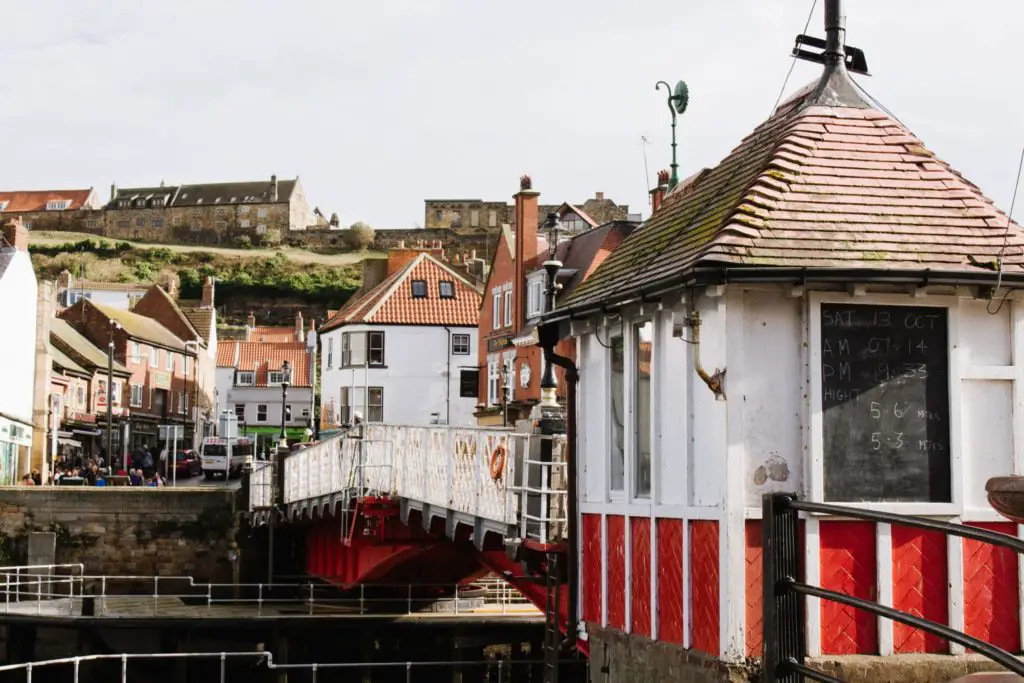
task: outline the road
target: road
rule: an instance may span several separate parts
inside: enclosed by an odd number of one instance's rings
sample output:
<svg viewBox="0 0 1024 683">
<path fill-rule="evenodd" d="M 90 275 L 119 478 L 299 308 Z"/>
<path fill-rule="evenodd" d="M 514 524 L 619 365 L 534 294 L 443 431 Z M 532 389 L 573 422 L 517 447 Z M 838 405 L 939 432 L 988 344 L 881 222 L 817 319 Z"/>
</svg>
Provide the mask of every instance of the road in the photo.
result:
<svg viewBox="0 0 1024 683">
<path fill-rule="evenodd" d="M 186 478 L 179 477 L 176 484 L 179 487 L 228 488 L 232 490 L 237 490 L 241 485 L 241 477 L 226 481 L 222 478 L 217 478 L 209 480 L 201 475 Z M 166 486 L 175 486 L 174 479 L 170 477 L 166 479 Z"/>
</svg>

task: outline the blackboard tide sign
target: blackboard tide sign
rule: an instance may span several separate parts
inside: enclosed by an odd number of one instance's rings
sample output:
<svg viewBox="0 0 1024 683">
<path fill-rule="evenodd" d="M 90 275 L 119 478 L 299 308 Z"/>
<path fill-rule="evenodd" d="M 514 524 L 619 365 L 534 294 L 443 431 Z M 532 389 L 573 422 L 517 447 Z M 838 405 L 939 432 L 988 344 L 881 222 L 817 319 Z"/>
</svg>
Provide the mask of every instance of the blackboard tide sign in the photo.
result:
<svg viewBox="0 0 1024 683">
<path fill-rule="evenodd" d="M 921 306 L 821 304 L 821 397 L 825 501 L 839 502 L 951 502 L 948 312 L 946 308 Z"/>
</svg>

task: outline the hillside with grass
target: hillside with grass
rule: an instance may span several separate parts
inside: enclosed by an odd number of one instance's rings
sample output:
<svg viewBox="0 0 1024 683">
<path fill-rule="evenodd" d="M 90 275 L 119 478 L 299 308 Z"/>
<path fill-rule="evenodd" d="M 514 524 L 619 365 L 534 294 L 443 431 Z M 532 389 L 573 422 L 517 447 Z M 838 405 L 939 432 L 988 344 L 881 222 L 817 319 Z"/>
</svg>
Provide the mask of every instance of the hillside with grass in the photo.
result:
<svg viewBox="0 0 1024 683">
<path fill-rule="evenodd" d="M 359 263 L 363 258 L 378 256 L 371 252 L 359 252 L 336 255 L 315 254 L 297 249 L 235 249 L 169 245 L 153 246 L 71 234 L 40 233 L 31 235 L 29 249 L 39 280 L 57 280 L 61 271 L 68 270 L 74 278 L 93 281 L 152 284 L 177 278 L 182 298 L 200 298 L 203 280 L 208 276 L 216 278 L 216 294 L 218 306 L 226 315 L 225 323 L 244 317 L 246 309 L 257 308 L 277 319 L 277 312 L 268 309 L 282 307 L 290 310 L 299 307 L 325 310 L 339 307 L 358 288 L 361 275 Z"/>
</svg>

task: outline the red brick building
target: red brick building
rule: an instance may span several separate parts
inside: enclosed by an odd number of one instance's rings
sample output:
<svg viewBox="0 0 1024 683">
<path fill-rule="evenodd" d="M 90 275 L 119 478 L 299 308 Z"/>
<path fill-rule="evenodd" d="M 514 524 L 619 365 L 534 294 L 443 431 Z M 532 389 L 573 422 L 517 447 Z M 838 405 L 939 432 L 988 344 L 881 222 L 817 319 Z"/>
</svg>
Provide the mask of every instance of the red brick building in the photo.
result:
<svg viewBox="0 0 1024 683">
<path fill-rule="evenodd" d="M 168 311 L 166 293 L 154 286 L 132 311 L 111 308 L 83 299 L 64 311 L 60 316 L 94 345 L 104 349 L 112 339 L 115 360 L 125 366 L 130 373 L 123 399 L 127 401 L 124 419 L 129 423 L 129 437 L 121 450 L 145 443 L 151 446 L 158 441 L 158 426 L 164 424 L 184 425 L 185 441 L 190 440 L 194 425 L 191 408 L 194 404 L 198 386 L 196 382 L 196 358 L 199 347 L 189 344 L 178 334 L 187 335 L 190 342 L 198 335 L 177 321 L 173 310 Z M 141 314 L 140 310 L 149 312 L 153 317 Z"/>
<path fill-rule="evenodd" d="M 533 190 L 530 178 L 523 175 L 518 193 L 514 196 L 515 228 L 503 227 L 492 261 L 480 314 L 478 340 L 478 361 L 481 369 L 476 417 L 480 425 L 500 425 L 528 417 L 532 408 L 540 401 L 544 363 L 535 332 L 537 320 L 544 311 L 547 283 L 542 264 L 550 258 L 548 237 L 539 233 L 538 216 L 539 192 Z M 564 297 L 587 277 L 636 227 L 636 222 L 617 220 L 598 226 L 596 221 L 577 206 L 563 203 L 555 211 L 568 229 L 556 248 L 555 257 L 564 263 L 556 278 L 562 286 L 558 297 Z M 575 343 L 563 340 L 556 347 L 556 353 L 575 359 Z M 561 402 L 564 398 L 564 371 L 556 367 L 557 395 Z M 507 404 L 502 393 L 506 384 L 510 391 Z"/>
</svg>

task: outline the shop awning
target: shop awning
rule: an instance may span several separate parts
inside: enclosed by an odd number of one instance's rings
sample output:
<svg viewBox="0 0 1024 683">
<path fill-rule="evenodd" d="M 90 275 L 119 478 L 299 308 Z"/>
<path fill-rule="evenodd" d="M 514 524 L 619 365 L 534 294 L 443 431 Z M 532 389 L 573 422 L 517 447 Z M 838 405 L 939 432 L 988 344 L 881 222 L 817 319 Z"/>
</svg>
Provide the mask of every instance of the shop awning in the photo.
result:
<svg viewBox="0 0 1024 683">
<path fill-rule="evenodd" d="M 75 447 L 82 448 L 82 444 L 78 441 L 70 438 L 58 437 L 58 443 L 62 445 L 66 445 Z"/>
<path fill-rule="evenodd" d="M 92 430 L 72 429 L 72 433 L 74 434 L 88 436 L 98 436 L 102 433 L 98 430 Z"/>
</svg>

